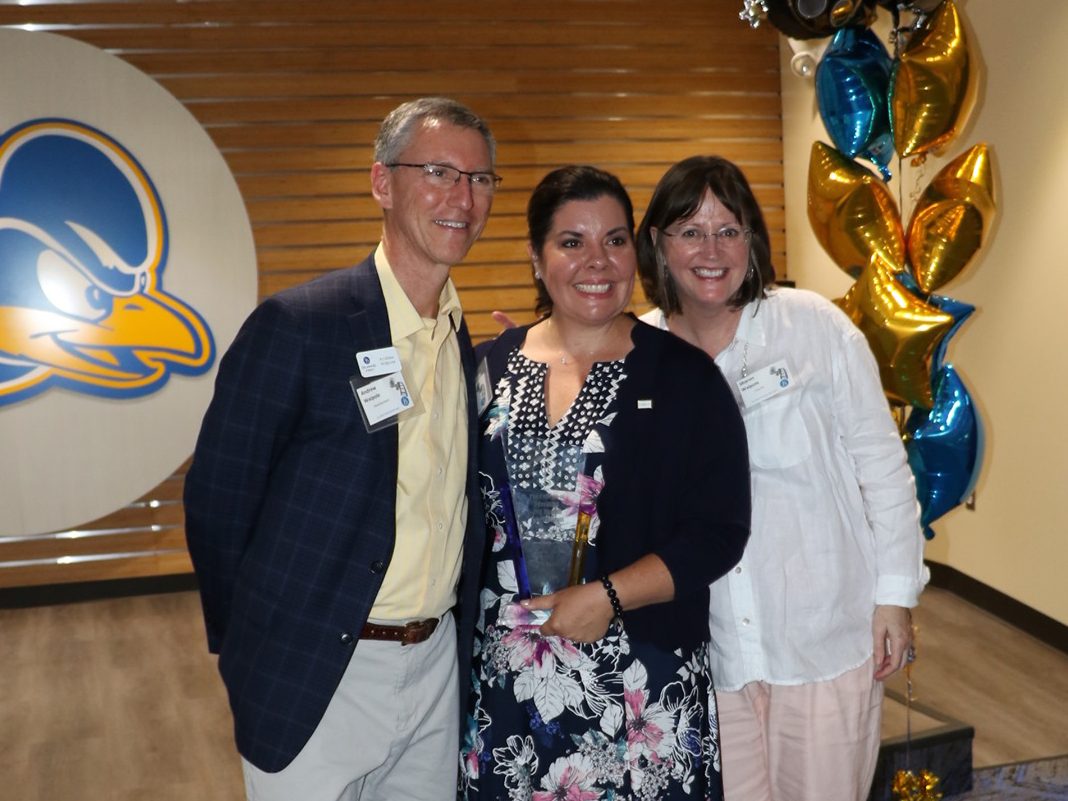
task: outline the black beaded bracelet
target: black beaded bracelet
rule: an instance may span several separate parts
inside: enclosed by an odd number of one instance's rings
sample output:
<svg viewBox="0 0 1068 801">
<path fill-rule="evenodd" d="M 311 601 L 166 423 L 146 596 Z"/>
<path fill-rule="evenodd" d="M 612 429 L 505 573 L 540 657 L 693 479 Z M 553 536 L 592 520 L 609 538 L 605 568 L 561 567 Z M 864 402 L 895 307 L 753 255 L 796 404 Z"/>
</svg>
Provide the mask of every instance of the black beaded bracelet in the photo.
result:
<svg viewBox="0 0 1068 801">
<path fill-rule="evenodd" d="M 616 590 L 607 574 L 601 576 L 601 583 L 602 583 L 608 596 L 616 618 L 622 618 L 623 613 L 623 609 Z"/>
</svg>

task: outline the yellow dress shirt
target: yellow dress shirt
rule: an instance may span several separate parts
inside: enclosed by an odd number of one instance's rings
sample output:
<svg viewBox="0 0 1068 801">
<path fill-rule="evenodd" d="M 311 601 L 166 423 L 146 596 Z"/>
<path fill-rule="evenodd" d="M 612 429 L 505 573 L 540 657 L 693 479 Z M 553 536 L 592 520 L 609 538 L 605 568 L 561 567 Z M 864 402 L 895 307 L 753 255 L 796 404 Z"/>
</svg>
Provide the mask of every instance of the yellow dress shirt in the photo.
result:
<svg viewBox="0 0 1068 801">
<path fill-rule="evenodd" d="M 396 507 L 396 540 L 393 555 L 369 617 L 379 621 L 402 621 L 440 616 L 454 605 L 468 511 L 465 490 L 468 459 L 467 399 L 457 336 L 462 314 L 457 293 L 451 279 L 446 282 L 439 299 L 437 318 L 430 319 L 421 317 L 399 284 L 380 244 L 374 256 L 390 323 L 392 343 L 400 358 L 404 379 L 416 403 L 414 409 L 400 415 L 398 427 L 399 453 Z"/>
</svg>

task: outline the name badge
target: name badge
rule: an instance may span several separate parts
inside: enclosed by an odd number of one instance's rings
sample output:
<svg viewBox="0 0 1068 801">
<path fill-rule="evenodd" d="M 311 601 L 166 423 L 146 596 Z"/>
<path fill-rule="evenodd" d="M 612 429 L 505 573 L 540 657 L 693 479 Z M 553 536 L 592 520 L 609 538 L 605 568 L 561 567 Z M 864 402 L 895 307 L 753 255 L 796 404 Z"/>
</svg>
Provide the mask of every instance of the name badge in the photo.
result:
<svg viewBox="0 0 1068 801">
<path fill-rule="evenodd" d="M 394 346 L 358 352 L 356 358 L 360 374 L 366 378 L 394 373 L 401 371 L 401 364 L 398 352 Z"/>
<path fill-rule="evenodd" d="M 794 378 L 785 361 L 781 360 L 767 367 L 761 368 L 739 379 L 736 384 L 745 406 L 751 407 L 786 390 L 794 382 Z"/>
<path fill-rule="evenodd" d="M 353 381 L 353 390 L 359 404 L 367 425 L 370 428 L 412 407 L 411 395 L 400 371 L 358 386 Z"/>
</svg>

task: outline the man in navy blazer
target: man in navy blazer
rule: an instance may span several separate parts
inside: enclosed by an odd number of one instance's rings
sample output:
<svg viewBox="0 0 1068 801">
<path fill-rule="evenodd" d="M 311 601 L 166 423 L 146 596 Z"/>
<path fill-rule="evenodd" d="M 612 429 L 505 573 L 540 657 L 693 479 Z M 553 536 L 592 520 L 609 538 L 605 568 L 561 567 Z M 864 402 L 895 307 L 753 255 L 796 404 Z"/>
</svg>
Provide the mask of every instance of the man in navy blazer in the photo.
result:
<svg viewBox="0 0 1068 801">
<path fill-rule="evenodd" d="M 249 800 L 452 799 L 458 750 L 460 678 L 466 687 L 484 534 L 474 461 L 477 412 L 473 351 L 448 269 L 463 259 L 485 225 L 499 179 L 494 173 L 495 143 L 486 123 L 464 106 L 445 98 L 425 98 L 401 105 L 386 117 L 376 139 L 371 191 L 383 211 L 382 242 L 366 261 L 270 297 L 251 314 L 220 364 L 214 396 L 205 417 L 185 485 L 186 533 L 202 599 L 208 642 L 228 691 Z"/>
</svg>

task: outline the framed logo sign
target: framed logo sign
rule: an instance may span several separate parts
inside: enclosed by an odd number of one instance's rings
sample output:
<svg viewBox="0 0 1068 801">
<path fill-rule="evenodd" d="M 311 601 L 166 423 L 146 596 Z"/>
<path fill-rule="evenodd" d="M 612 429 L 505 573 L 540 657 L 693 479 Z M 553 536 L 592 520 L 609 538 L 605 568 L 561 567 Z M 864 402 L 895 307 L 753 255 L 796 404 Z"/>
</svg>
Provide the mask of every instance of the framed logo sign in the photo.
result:
<svg viewBox="0 0 1068 801">
<path fill-rule="evenodd" d="M 255 252 L 247 213 L 231 172 L 207 133 L 184 107 L 155 81 L 121 60 L 89 45 L 51 34 L 0 29 L 0 70 L 18 78 L 0 84 L 0 442 L 4 443 L 0 469 L 0 535 L 34 534 L 71 527 L 115 511 L 162 482 L 191 454 L 201 417 L 211 395 L 214 364 L 257 299 Z"/>
</svg>

